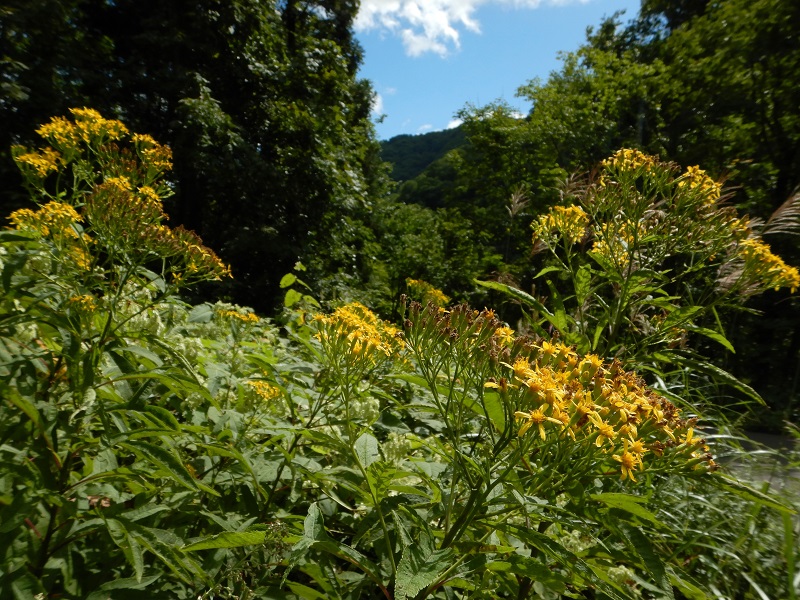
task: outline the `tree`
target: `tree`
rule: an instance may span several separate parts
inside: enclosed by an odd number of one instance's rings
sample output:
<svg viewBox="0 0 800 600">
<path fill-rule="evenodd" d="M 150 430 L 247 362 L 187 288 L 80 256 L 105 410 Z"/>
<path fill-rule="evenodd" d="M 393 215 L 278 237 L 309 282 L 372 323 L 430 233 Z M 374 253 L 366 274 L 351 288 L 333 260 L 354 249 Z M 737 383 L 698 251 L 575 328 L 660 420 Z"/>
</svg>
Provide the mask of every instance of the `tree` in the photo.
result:
<svg viewBox="0 0 800 600">
<path fill-rule="evenodd" d="M 372 195 L 381 191 L 386 172 L 380 167 L 373 130 L 369 120 L 372 92 L 368 83 L 355 78 L 362 52 L 351 34 L 358 3 L 346 0 L 322 0 L 316 2 L 241 0 L 220 3 L 209 0 L 178 0 L 166 3 L 153 0 L 84 1 L 12 0 L 4 9 L 0 31 L 3 47 L 0 145 L 4 153 L 11 143 L 31 143 L 27 133 L 38 123 L 73 106 L 90 105 L 170 144 L 175 154 L 175 197 L 168 210 L 172 219 L 198 232 L 231 263 L 237 279 L 226 291 L 237 301 L 267 310 L 276 299 L 278 279 L 298 260 L 318 260 L 320 270 L 338 265 L 325 265 L 326 246 L 338 242 L 336 231 L 347 219 L 365 220 Z M 14 189 L 17 184 L 6 153 L 0 175 L 3 188 Z"/>
</svg>

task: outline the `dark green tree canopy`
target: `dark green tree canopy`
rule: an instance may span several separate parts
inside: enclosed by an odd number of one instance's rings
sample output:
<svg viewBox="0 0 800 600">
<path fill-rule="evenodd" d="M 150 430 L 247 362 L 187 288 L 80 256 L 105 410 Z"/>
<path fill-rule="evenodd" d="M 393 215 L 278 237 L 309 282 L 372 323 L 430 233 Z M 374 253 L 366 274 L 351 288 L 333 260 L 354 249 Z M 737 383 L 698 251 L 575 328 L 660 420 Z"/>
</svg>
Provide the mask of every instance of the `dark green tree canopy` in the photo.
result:
<svg viewBox="0 0 800 600">
<path fill-rule="evenodd" d="M 175 158 L 175 198 L 168 210 L 173 219 L 195 230 L 232 263 L 237 282 L 229 290 L 237 301 L 263 308 L 271 306 L 279 277 L 299 258 L 313 261 L 331 240 L 341 219 L 325 218 L 330 212 L 358 217 L 368 210 L 370 193 L 381 189 L 383 178 L 369 116 L 373 93 L 369 84 L 355 77 L 363 53 L 353 38 L 352 24 L 359 3 L 348 0 L 299 1 L 215 0 L 11 0 L 0 15 L 0 94 L 0 162 L 0 179 L 4 190 L 16 190 L 18 181 L 7 152 L 10 144 L 28 143 L 36 125 L 75 106 L 91 106 L 171 145 Z M 20 203 L 13 194 L 4 198 L 4 213 Z"/>
</svg>

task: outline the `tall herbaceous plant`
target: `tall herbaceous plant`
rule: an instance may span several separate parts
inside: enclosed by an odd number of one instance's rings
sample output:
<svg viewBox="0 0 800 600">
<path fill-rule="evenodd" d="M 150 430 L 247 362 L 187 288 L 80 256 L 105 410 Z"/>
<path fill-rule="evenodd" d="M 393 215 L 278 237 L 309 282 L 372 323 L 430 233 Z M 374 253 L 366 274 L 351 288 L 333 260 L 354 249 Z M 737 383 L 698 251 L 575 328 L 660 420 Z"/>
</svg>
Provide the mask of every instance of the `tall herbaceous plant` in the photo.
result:
<svg viewBox="0 0 800 600">
<path fill-rule="evenodd" d="M 668 491 L 699 486 L 745 497 L 790 517 L 791 508 L 720 473 L 692 413 L 649 387 L 636 372 L 654 347 L 666 352 L 691 320 L 678 301 L 679 286 L 712 296 L 749 293 L 778 285 L 796 286 L 797 274 L 772 255 L 744 221 L 714 204 L 720 189 L 696 169 L 676 178 L 657 164 L 623 152 L 605 164 L 606 177 L 581 205 L 557 209 L 537 222 L 537 240 L 547 244 L 577 287 L 575 311 L 536 304 L 562 337 L 523 336 L 498 320 L 493 310 L 443 306 L 447 297 L 424 282 L 409 280 L 409 291 L 427 298 L 427 304 L 405 300 L 401 324 L 392 325 L 358 302 L 321 313 L 295 273 L 283 278 L 290 315 L 281 331 L 248 309 L 223 303 L 186 306 L 175 294 L 190 283 L 230 276 L 227 267 L 188 230 L 167 227 L 161 201 L 170 194 L 169 149 L 87 108 L 41 126 L 42 148 L 12 151 L 37 208 L 16 211 L 1 234 L 0 389 L 0 596 L 12 598 L 391 598 L 704 598 L 713 593 L 694 568 L 706 550 L 689 540 L 692 525 L 671 518 L 663 500 Z M 656 264 L 669 254 L 690 265 L 675 282 L 655 278 Z M 671 186 L 656 206 L 638 206 L 651 185 Z M 653 235 L 687 227 L 695 241 L 665 235 L 658 245 Z M 714 277 L 694 265 L 713 264 Z M 647 343 L 635 341 L 647 323 Z"/>
</svg>

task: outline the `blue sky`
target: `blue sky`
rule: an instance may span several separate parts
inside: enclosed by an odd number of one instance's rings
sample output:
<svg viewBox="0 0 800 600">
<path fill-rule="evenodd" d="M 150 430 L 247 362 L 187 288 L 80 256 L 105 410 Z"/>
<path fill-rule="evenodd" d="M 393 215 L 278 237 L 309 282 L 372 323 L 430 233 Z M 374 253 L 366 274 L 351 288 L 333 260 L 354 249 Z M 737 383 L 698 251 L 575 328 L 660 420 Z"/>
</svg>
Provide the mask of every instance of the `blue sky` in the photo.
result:
<svg viewBox="0 0 800 600">
<path fill-rule="evenodd" d="M 597 26 L 604 17 L 625 9 L 624 21 L 636 15 L 641 0 L 363 0 L 356 26 L 357 36 L 366 53 L 360 76 L 371 81 L 376 92 L 376 111 L 385 115 L 383 122 L 376 125 L 379 139 L 387 139 L 399 134 L 415 134 L 444 129 L 455 124 L 455 113 L 467 104 L 483 105 L 502 98 L 523 113 L 530 108 L 527 102 L 515 97 L 516 89 L 536 76 L 545 81 L 550 72 L 559 68 L 558 52 L 575 50 L 584 40 L 587 26 Z"/>
</svg>

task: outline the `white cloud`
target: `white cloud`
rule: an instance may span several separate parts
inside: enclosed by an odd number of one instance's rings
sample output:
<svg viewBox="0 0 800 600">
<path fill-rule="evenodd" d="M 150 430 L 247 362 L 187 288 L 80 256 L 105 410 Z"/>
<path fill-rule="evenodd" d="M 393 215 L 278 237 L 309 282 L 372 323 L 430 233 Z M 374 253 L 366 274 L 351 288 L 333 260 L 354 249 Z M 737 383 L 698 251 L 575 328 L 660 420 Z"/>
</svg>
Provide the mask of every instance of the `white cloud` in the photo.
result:
<svg viewBox="0 0 800 600">
<path fill-rule="evenodd" d="M 430 51 L 445 57 L 451 50 L 460 48 L 460 32 L 465 29 L 480 34 L 480 25 L 473 17 L 473 13 L 482 5 L 491 3 L 514 7 L 531 9 L 536 8 L 543 3 L 553 5 L 564 5 L 577 2 L 585 3 L 590 0 L 363 0 L 355 24 L 356 29 L 361 31 L 373 29 L 378 29 L 384 32 L 388 31 L 400 37 L 403 41 L 407 54 L 415 57 Z"/>
<path fill-rule="evenodd" d="M 383 114 L 384 107 L 384 103 L 381 94 L 376 92 L 373 96 L 372 103 L 372 115 L 379 116 Z"/>
<path fill-rule="evenodd" d="M 463 125 L 463 120 L 461 119 L 456 118 L 456 119 L 451 120 L 447 125 L 445 129 L 453 129 L 459 127 L 462 123 Z"/>
<path fill-rule="evenodd" d="M 430 124 L 425 124 L 421 126 L 417 129 L 418 134 L 419 133 L 424 133 L 433 129 L 433 126 Z"/>
</svg>

